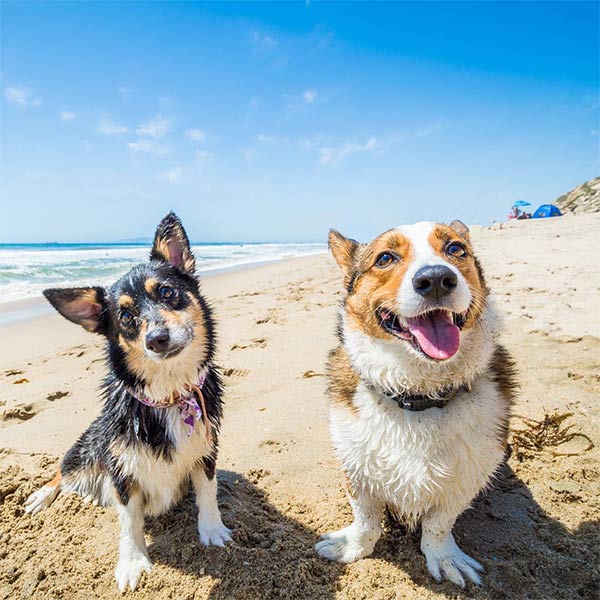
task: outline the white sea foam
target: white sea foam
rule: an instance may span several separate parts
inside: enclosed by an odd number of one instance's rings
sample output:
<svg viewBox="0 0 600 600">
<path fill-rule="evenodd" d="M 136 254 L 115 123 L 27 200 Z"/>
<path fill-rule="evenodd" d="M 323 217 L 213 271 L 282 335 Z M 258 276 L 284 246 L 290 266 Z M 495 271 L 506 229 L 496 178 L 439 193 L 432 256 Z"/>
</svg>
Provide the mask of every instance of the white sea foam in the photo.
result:
<svg viewBox="0 0 600 600">
<path fill-rule="evenodd" d="M 131 245 L 49 245 L 0 245 L 0 303 L 40 296 L 43 290 L 49 287 L 95 285 L 109 285 L 135 265 L 148 259 L 149 246 Z M 265 243 L 261 244 L 222 244 L 193 246 L 199 273 L 318 253 L 326 250 L 325 244 L 312 243 L 300 244 Z"/>
</svg>

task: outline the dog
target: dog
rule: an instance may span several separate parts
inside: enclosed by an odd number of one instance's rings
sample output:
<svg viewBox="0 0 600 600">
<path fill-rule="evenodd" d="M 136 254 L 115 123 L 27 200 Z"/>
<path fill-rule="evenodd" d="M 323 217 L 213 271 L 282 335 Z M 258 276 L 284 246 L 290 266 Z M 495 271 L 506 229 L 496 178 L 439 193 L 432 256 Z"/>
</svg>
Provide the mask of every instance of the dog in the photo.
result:
<svg viewBox="0 0 600 600">
<path fill-rule="evenodd" d="M 411 528 L 422 525 L 421 549 L 430 573 L 437 582 L 446 579 L 464 588 L 466 579 L 480 585 L 483 567 L 459 548 L 452 534 L 453 524 L 481 490 L 488 486 L 506 453 L 509 416 L 517 386 L 514 362 L 497 340 L 499 325 L 480 264 L 473 251 L 468 228 L 457 220 L 448 225 L 425 222 L 388 230 L 368 244 L 360 244 L 331 229 L 328 246 L 343 273 L 346 292 L 340 311 L 337 348 L 330 353 L 327 368 L 331 433 L 335 450 L 345 473 L 354 520 L 350 526 L 323 536 L 314 548 L 323 557 L 349 563 L 371 554 L 382 532 L 381 521 L 386 509 Z"/>
<path fill-rule="evenodd" d="M 222 546 L 231 539 L 230 530 L 223 524 L 217 503 L 216 460 L 222 409 L 222 381 L 214 364 L 215 346 L 215 327 L 210 305 L 201 293 L 195 270 L 195 260 L 184 228 L 175 213 L 170 213 L 158 224 L 149 262 L 136 266 L 109 288 L 92 287 L 45 290 L 44 295 L 58 312 L 67 319 L 105 338 L 108 374 L 102 385 L 103 407 L 101 413 L 65 455 L 55 479 L 28 497 L 25 511 L 34 514 L 50 505 L 61 490 L 75 493 L 99 505 L 117 507 L 120 525 L 119 556 L 115 574 L 119 590 L 135 589 L 143 572 L 150 572 L 151 564 L 144 538 L 144 516 L 165 513 L 187 490 L 191 478 L 198 510 L 198 531 L 201 544 Z"/>
</svg>

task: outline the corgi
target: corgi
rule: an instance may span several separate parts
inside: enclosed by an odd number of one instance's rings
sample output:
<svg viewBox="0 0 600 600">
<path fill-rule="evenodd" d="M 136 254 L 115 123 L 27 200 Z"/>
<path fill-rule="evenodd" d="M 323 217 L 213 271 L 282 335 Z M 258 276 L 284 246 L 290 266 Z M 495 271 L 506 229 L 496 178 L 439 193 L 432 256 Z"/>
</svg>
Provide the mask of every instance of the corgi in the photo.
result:
<svg viewBox="0 0 600 600">
<path fill-rule="evenodd" d="M 195 260 L 184 228 L 176 215 L 170 212 L 157 227 L 149 262 L 134 267 L 109 288 L 92 287 L 45 290 L 44 295 L 57 311 L 67 319 L 105 338 L 108 373 L 102 385 L 103 407 L 100 414 L 65 455 L 55 478 L 28 498 L 25 511 L 34 514 L 50 505 L 60 491 L 73 492 L 96 504 L 116 507 L 120 524 L 119 556 L 115 576 L 119 590 L 135 589 L 143 572 L 150 572 L 151 564 L 144 538 L 144 516 L 164 513 L 186 493 L 191 478 L 198 509 L 198 529 L 200 544 L 222 546 L 231 539 L 230 530 L 223 524 L 217 503 L 216 460 L 222 408 L 222 381 L 214 365 L 215 347 L 215 328 L 211 308 L 201 293 L 195 270 Z"/>
<path fill-rule="evenodd" d="M 322 557 L 349 563 L 370 555 L 382 533 L 381 521 L 386 508 L 411 528 L 421 523 L 421 549 L 429 572 L 437 582 L 446 579 L 464 588 L 466 579 L 480 585 L 483 566 L 458 548 L 452 533 L 453 524 L 481 490 L 487 486 L 505 457 L 510 413 L 516 388 L 514 362 L 497 340 L 499 325 L 479 261 L 473 251 L 468 228 L 457 220 L 448 225 L 425 222 L 388 230 L 368 244 L 360 244 L 331 230 L 328 245 L 343 274 L 346 293 L 339 312 L 338 347 L 330 353 L 327 369 L 331 433 L 335 450 L 345 474 L 354 519 L 351 525 L 321 537 L 315 548 Z"/>
</svg>

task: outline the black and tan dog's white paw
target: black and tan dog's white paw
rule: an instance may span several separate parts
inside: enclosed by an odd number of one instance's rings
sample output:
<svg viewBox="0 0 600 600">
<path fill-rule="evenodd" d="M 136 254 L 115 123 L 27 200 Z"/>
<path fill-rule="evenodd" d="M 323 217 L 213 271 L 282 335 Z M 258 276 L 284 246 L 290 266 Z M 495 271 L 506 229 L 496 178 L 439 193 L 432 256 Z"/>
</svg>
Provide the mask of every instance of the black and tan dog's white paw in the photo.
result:
<svg viewBox="0 0 600 600">
<path fill-rule="evenodd" d="M 43 486 L 35 492 L 32 493 L 27 499 L 25 505 L 25 512 L 33 515 L 49 507 L 57 496 L 60 490 L 59 486 L 55 486 L 48 484 Z"/>
<path fill-rule="evenodd" d="M 143 572 L 150 573 L 152 566 L 150 559 L 144 553 L 138 552 L 127 556 L 120 556 L 115 572 L 115 578 L 120 592 L 123 593 L 129 586 L 133 592 L 138 584 L 141 576 Z"/>
</svg>

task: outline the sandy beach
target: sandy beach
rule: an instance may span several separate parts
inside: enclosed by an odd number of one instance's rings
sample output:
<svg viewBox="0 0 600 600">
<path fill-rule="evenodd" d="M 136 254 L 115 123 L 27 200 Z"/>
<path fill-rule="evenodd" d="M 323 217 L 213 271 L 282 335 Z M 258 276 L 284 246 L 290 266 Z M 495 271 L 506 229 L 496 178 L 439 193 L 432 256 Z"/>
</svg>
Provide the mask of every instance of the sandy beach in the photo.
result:
<svg viewBox="0 0 600 600">
<path fill-rule="evenodd" d="M 481 495 L 458 521 L 454 532 L 461 547 L 485 566 L 484 585 L 461 590 L 449 583 L 437 584 L 429 575 L 419 548 L 419 535 L 390 520 L 373 556 L 348 566 L 327 563 L 312 551 L 319 534 L 351 523 L 342 476 L 330 447 L 324 373 L 325 356 L 335 344 L 334 330 L 337 307 L 342 294 L 341 276 L 328 254 L 289 260 L 211 277 L 204 282 L 204 291 L 213 302 L 219 323 L 219 361 L 226 379 L 226 405 L 218 464 L 219 496 L 225 524 L 233 530 L 233 542 L 224 549 L 201 547 L 197 539 L 194 504 L 191 495 L 162 518 L 147 520 L 146 533 L 153 570 L 129 596 L 141 599 L 381 599 L 480 598 L 591 599 L 600 597 L 600 348 L 600 213 L 509 224 L 500 229 L 473 227 L 472 234 L 495 299 L 505 317 L 504 343 L 517 360 L 522 385 L 511 426 L 512 455 L 491 489 Z M 97 389 L 104 372 L 101 340 L 53 313 L 0 328 L 0 598 L 81 599 L 119 597 L 114 579 L 118 531 L 116 511 L 83 504 L 78 497 L 61 495 L 49 509 L 34 517 L 24 514 L 24 498 L 53 475 L 61 456 L 101 409 Z"/>
</svg>

